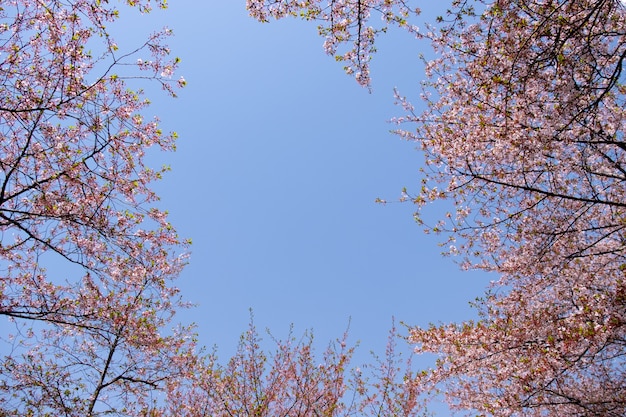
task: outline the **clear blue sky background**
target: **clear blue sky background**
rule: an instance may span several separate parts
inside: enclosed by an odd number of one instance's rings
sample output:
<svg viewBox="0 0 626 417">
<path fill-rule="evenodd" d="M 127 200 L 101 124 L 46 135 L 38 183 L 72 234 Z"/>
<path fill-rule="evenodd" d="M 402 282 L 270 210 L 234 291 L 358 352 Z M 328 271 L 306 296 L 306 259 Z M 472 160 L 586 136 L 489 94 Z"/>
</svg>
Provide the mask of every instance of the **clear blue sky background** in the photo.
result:
<svg viewBox="0 0 626 417">
<path fill-rule="evenodd" d="M 181 235 L 193 239 L 191 262 L 179 281 L 184 298 L 199 305 L 181 315 L 181 320 L 197 322 L 201 345 L 217 345 L 224 360 L 231 355 L 249 320 L 248 308 L 253 308 L 257 325 L 283 337 L 293 322 L 297 333 L 313 328 L 320 351 L 329 340 L 340 336 L 351 317 L 351 337 L 362 342 L 354 362 L 368 362 L 370 349 L 383 354 L 392 317 L 413 325 L 464 320 L 475 316 L 467 302 L 482 294 L 487 282 L 495 277 L 479 273 L 461 272 L 452 259 L 441 257 L 437 237 L 424 234 L 411 218 L 414 208 L 410 203 L 381 205 L 374 202 L 376 197 L 396 200 L 403 187 L 418 189 L 423 157 L 415 145 L 389 133 L 394 126 L 386 122 L 403 111 L 393 104 L 393 86 L 417 101 L 423 71 L 418 55 L 429 51 L 411 36 L 398 30 L 381 39 L 372 66 L 373 90 L 372 95 L 343 73 L 341 66 L 325 54 L 314 24 L 290 19 L 263 25 L 248 17 L 244 0 L 192 2 L 172 1 L 169 10 L 133 20 L 133 31 L 167 24 L 176 34 L 170 43 L 174 54 L 182 58 L 181 72 L 189 84 L 176 101 L 152 93 L 153 111 L 161 117 L 165 129 L 179 132 L 178 153 L 157 156 L 157 163 L 168 162 L 174 170 L 157 186 L 163 202 Z"/>
</svg>

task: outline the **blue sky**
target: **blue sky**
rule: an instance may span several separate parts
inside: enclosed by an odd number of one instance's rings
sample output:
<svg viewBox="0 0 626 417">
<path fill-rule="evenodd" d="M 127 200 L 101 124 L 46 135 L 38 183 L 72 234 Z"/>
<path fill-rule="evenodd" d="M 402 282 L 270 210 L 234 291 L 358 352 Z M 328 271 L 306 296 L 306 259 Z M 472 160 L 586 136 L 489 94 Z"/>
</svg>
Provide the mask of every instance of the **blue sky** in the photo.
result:
<svg viewBox="0 0 626 417">
<path fill-rule="evenodd" d="M 170 44 L 174 54 L 183 58 L 180 72 L 189 82 L 176 101 L 152 93 L 153 111 L 161 117 L 165 129 L 179 132 L 178 152 L 155 157 L 156 163 L 170 163 L 173 171 L 156 187 L 181 236 L 193 238 L 191 263 L 178 281 L 184 298 L 199 305 L 181 315 L 181 320 L 197 322 L 201 345 L 217 345 L 223 359 L 233 353 L 240 333 L 245 330 L 252 307 L 258 328 L 269 327 L 276 336 L 285 335 L 293 322 L 297 333 L 313 328 L 320 350 L 329 340 L 340 336 L 351 317 L 351 336 L 362 343 L 354 362 L 367 362 L 370 349 L 383 353 L 392 316 L 411 325 L 466 320 L 474 315 L 467 302 L 481 295 L 491 275 L 461 272 L 451 259 L 442 257 L 435 236 L 425 235 L 412 219 L 414 208 L 410 203 L 381 205 L 374 202 L 377 197 L 395 201 L 404 187 L 418 189 L 422 156 L 413 144 L 389 133 L 394 126 L 386 121 L 403 113 L 393 102 L 393 86 L 416 101 L 423 72 L 418 55 L 428 51 L 408 34 L 396 31 L 379 40 L 379 52 L 372 62 L 373 94 L 358 86 L 324 50 L 314 24 L 291 20 L 260 24 L 247 16 L 244 0 L 196 2 L 173 1 L 166 13 L 156 12 L 141 21 L 151 28 L 165 23 L 176 33 Z"/>
</svg>

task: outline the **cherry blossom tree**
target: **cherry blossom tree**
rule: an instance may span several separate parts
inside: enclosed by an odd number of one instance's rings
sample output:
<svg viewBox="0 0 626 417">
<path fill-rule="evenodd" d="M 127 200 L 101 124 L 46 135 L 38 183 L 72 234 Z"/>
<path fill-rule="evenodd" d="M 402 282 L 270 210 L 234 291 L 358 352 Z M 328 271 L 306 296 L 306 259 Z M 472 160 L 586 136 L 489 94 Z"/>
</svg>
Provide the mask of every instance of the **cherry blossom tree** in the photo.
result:
<svg viewBox="0 0 626 417">
<path fill-rule="evenodd" d="M 167 214 L 154 206 L 158 198 L 149 186 L 168 168 L 153 169 L 143 162 L 148 148 L 174 149 L 175 134 L 162 133 L 156 120 L 145 114 L 149 101 L 141 96 L 140 83 L 147 79 L 159 83 L 171 96 L 185 81 L 171 79 L 179 60 L 170 56 L 165 42 L 170 30 L 157 31 L 141 44 L 118 46 L 109 29 L 122 12 L 105 0 L 18 0 L 0 2 L 0 169 L 0 315 L 4 317 L 0 363 L 0 416 L 46 416 L 147 415 L 161 403 L 157 393 L 188 373 L 193 361 L 193 345 L 188 328 L 169 329 L 173 312 L 183 306 L 172 283 L 185 263 L 185 245 L 167 220 Z M 153 5 L 164 8 L 166 1 L 126 0 L 127 5 L 147 14 Z"/>
<path fill-rule="evenodd" d="M 345 64 L 344 69 L 346 73 L 354 75 L 359 84 L 366 86 L 370 86 L 369 65 L 372 55 L 376 50 L 374 43 L 375 39 L 378 35 L 387 31 L 390 26 L 399 26 L 417 34 L 417 27 L 408 24 L 407 18 L 411 15 L 420 13 L 419 8 L 410 8 L 407 1 L 401 0 L 286 0 L 247 0 L 247 7 L 251 16 L 262 22 L 267 22 L 271 18 L 279 19 L 288 16 L 298 16 L 306 20 L 319 22 L 318 31 L 325 38 L 324 49 L 327 54 L 333 55 L 336 60 Z M 373 14 L 382 16 L 380 23 L 376 25 L 369 21 Z"/>
<path fill-rule="evenodd" d="M 248 0 L 252 15 L 264 21 L 270 16 L 299 15 L 320 20 L 320 32 L 327 37 L 327 45 L 351 44 L 347 57 L 365 75 L 375 34 L 386 29 L 368 29 L 373 12 L 382 12 L 383 22 L 394 22 L 431 43 L 437 56 L 426 64 L 426 79 L 423 83 L 424 111 L 418 110 L 398 92 L 397 99 L 408 115 L 397 118 L 399 135 L 418 143 L 426 156 L 421 189 L 414 193 L 405 191 L 401 199 L 417 204 L 416 220 L 429 231 L 442 234 L 449 253 L 462 255 L 462 266 L 496 272 L 500 278 L 476 305 L 482 317 L 476 322 L 412 329 L 410 338 L 418 352 L 434 352 L 441 356 L 436 366 L 418 377 L 418 386 L 444 389 L 452 407 L 500 416 L 525 415 L 623 416 L 626 412 L 626 301 L 625 297 L 626 251 L 625 218 L 626 198 L 626 89 L 622 70 L 626 53 L 626 7 L 618 0 L 453 1 L 448 11 L 422 33 L 406 21 L 414 11 L 402 0 L 295 1 Z M 427 209 L 435 202 L 453 203 L 455 211 L 432 223 Z M 356 80 L 368 86 L 370 79 L 362 75 Z"/>
<path fill-rule="evenodd" d="M 207 356 L 193 378 L 172 389 L 169 403 L 171 415 L 187 417 L 222 416 L 253 416 L 257 417 L 294 416 L 308 417 L 335 416 L 425 416 L 424 399 L 414 385 L 410 359 L 404 360 L 396 345 L 398 337 L 395 328 L 391 330 L 385 358 L 375 358 L 375 362 L 363 368 L 351 368 L 351 361 L 356 346 L 349 344 L 347 332 L 341 338 L 330 344 L 320 357 L 315 352 L 313 334 L 309 332 L 298 338 L 293 335 L 292 328 L 286 340 L 279 340 L 269 334 L 275 350 L 267 350 L 252 320 L 247 332 L 242 335 L 236 354 L 224 364 L 220 363 L 215 352 Z"/>
<path fill-rule="evenodd" d="M 434 99 L 427 98 L 428 110 L 418 115 L 401 99 L 411 114 L 404 120 L 415 123 L 416 129 L 400 133 L 419 142 L 427 156 L 427 171 L 422 193 L 412 198 L 421 207 L 432 200 L 451 199 L 458 210 L 433 228 L 451 232 L 448 243 L 465 256 L 465 265 L 497 272 L 501 277 L 489 295 L 479 303 L 482 321 L 415 331 L 412 337 L 422 351 L 436 351 L 445 356 L 431 380 L 446 382 L 446 391 L 455 405 L 495 415 L 530 415 L 617 416 L 626 413 L 626 307 L 624 293 L 626 243 L 624 216 L 626 201 L 625 89 L 622 68 L 626 50 L 626 10 L 618 1 L 518 2 L 491 3 L 478 17 L 464 4 L 454 11 L 433 41 L 440 57 L 427 66 L 431 78 L 426 85 Z"/>
</svg>

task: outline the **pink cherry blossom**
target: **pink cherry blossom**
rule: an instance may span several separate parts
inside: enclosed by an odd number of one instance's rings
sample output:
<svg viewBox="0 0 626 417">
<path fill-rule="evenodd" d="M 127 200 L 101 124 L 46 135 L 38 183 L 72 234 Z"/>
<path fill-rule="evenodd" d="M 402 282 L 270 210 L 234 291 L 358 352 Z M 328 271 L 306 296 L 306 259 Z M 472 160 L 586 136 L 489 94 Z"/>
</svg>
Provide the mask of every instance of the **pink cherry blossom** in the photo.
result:
<svg viewBox="0 0 626 417">
<path fill-rule="evenodd" d="M 354 75 L 359 84 L 369 87 L 371 82 L 369 74 L 369 62 L 375 50 L 374 43 L 376 36 L 387 31 L 390 24 L 402 27 L 417 35 L 419 30 L 414 26 L 408 24 L 407 17 L 411 14 L 419 14 L 420 10 L 416 8 L 410 9 L 403 0 L 335 0 L 331 1 L 317 0 L 247 0 L 247 8 L 251 16 L 262 22 L 267 22 L 271 18 L 277 19 L 289 16 L 299 16 L 306 20 L 314 20 L 319 22 L 318 31 L 325 38 L 324 49 L 326 53 L 333 56 L 337 61 L 345 64 L 344 69 L 347 74 Z M 381 16 L 380 23 L 374 24 L 370 20 L 372 14 Z"/>
<path fill-rule="evenodd" d="M 412 417 L 427 415 L 422 397 L 416 394 L 410 360 L 404 360 L 396 348 L 397 335 L 394 328 L 391 332 L 385 358 L 375 358 L 376 363 L 362 368 L 351 368 L 350 364 L 355 348 L 348 341 L 347 333 L 327 347 L 321 356 L 316 355 L 311 332 L 296 338 L 291 331 L 285 340 L 279 340 L 270 335 L 272 349 L 264 349 L 265 344 L 251 320 L 249 329 L 242 335 L 236 354 L 223 364 L 219 361 L 215 351 L 200 362 L 193 377 L 172 388 L 169 394 L 169 414 L 160 414 L 181 417 L 226 416 L 257 416 L 262 417 L 285 416 L 332 416 L 345 417 L 357 415 L 365 417 L 372 416 L 397 416 Z"/>
<path fill-rule="evenodd" d="M 168 56 L 165 31 L 153 34 L 139 51 L 124 50 L 106 30 L 122 13 L 106 1 L 52 1 L 19 0 L 3 3 L 0 9 L 0 81 L 3 93 L 0 98 L 0 256 L 3 266 L 0 273 L 0 315 L 12 322 L 0 362 L 0 415 L 45 416 L 144 415 L 153 405 L 154 392 L 165 391 L 167 385 L 187 374 L 194 351 L 189 329 L 169 330 L 172 314 L 182 306 L 172 282 L 186 262 L 186 248 L 162 211 L 152 207 L 158 196 L 149 187 L 164 172 L 146 167 L 143 157 L 149 147 L 173 150 L 175 134 L 162 133 L 139 92 L 138 76 L 158 82 L 173 96 L 177 84 L 158 74 L 174 72 L 179 61 Z M 154 2 L 139 0 L 126 2 L 146 13 Z"/>
</svg>

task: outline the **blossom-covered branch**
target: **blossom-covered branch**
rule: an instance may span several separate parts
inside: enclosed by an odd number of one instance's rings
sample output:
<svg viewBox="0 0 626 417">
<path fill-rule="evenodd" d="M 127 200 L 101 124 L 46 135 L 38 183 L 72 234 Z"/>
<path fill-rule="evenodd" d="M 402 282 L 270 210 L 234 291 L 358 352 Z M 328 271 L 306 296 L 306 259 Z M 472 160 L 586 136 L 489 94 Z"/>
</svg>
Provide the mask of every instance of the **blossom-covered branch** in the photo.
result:
<svg viewBox="0 0 626 417">
<path fill-rule="evenodd" d="M 142 78 L 160 83 L 172 96 L 179 84 L 170 77 L 180 61 L 171 57 L 164 42 L 171 33 L 168 29 L 155 33 L 139 47 L 119 47 L 106 28 L 117 20 L 120 12 L 106 1 L 23 0 L 3 3 L 0 12 L 0 133 L 0 315 L 14 324 L 5 336 L 0 363 L 0 415 L 56 415 L 61 416 L 140 415 L 151 406 L 153 390 L 164 390 L 166 383 L 187 373 L 194 347 L 187 328 L 171 331 L 165 328 L 177 308 L 182 307 L 173 283 L 185 263 L 185 245 L 168 221 L 166 213 L 154 207 L 157 197 L 150 185 L 168 169 L 154 169 L 144 164 L 144 154 L 151 146 L 173 151 L 176 134 L 161 132 L 157 120 L 146 116 L 148 102 L 133 83 Z M 126 2 L 148 13 L 154 1 L 130 1 Z"/>
</svg>

